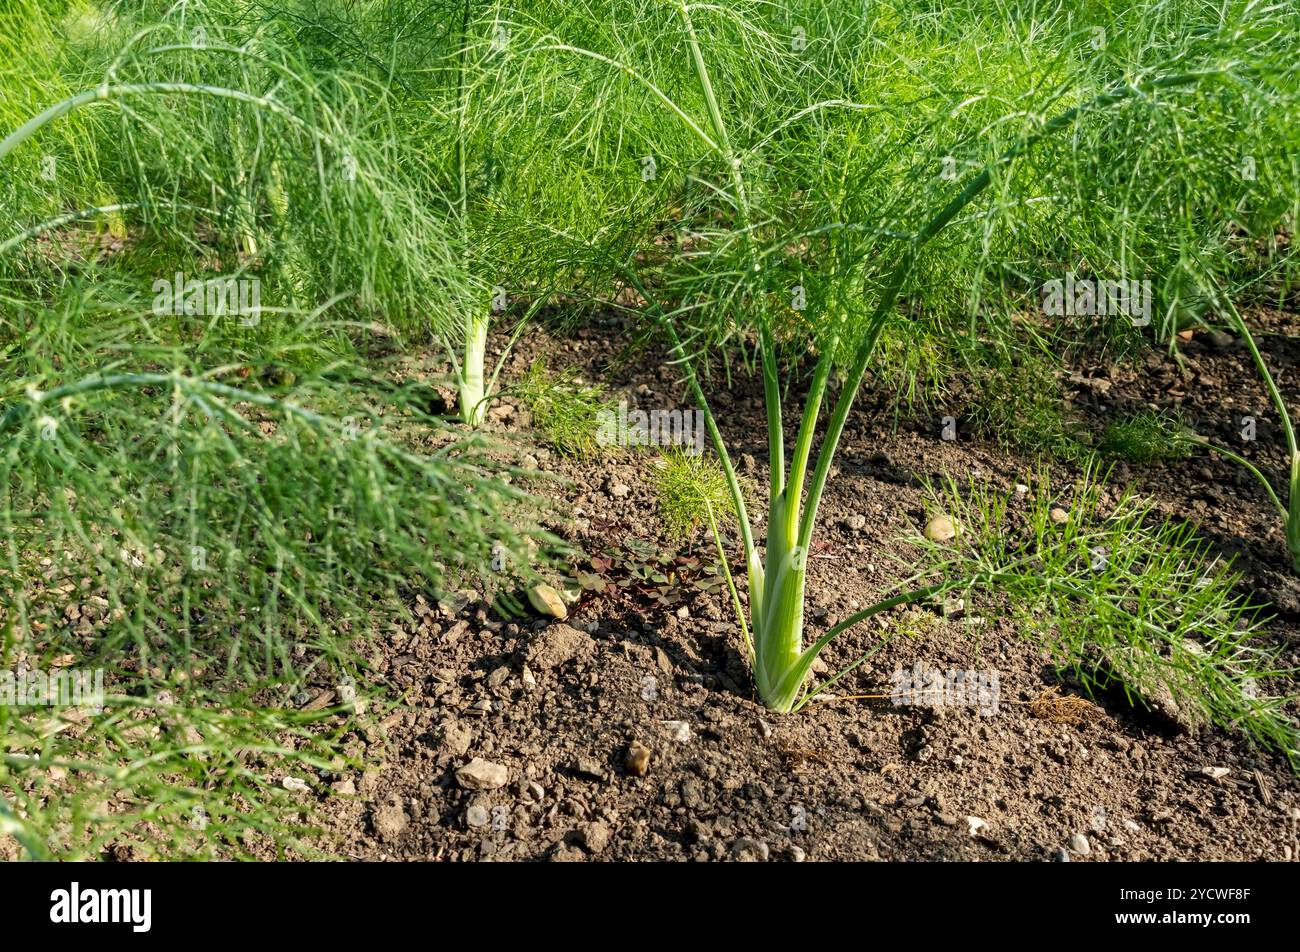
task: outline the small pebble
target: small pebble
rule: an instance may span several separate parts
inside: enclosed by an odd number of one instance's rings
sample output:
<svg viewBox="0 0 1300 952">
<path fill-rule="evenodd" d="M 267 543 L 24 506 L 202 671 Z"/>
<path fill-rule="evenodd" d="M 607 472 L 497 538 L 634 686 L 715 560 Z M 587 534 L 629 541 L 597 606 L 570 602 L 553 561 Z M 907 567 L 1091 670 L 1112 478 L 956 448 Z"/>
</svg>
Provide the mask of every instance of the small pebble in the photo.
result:
<svg viewBox="0 0 1300 952">
<path fill-rule="evenodd" d="M 584 777 L 595 780 L 603 780 L 605 776 L 605 771 L 600 761 L 593 757 L 580 755 L 573 764 L 572 769 L 578 774 Z"/>
<path fill-rule="evenodd" d="M 730 849 L 731 856 L 734 860 L 742 862 L 764 862 L 768 860 L 770 854 L 768 846 L 765 842 L 748 837 L 742 837 L 733 842 Z"/>
<path fill-rule="evenodd" d="M 928 521 L 923 532 L 927 539 L 937 542 L 946 542 L 956 537 L 956 529 L 951 519 L 945 515 L 938 515 Z"/>
<path fill-rule="evenodd" d="M 634 740 L 629 746 L 625 761 L 625 766 L 628 773 L 633 776 L 644 776 L 648 771 L 651 758 L 651 750 L 639 741 Z"/>
<path fill-rule="evenodd" d="M 668 720 L 663 723 L 668 732 L 670 739 L 678 743 L 687 743 L 691 741 L 692 737 L 692 731 L 689 722 L 681 720 Z"/>
<path fill-rule="evenodd" d="M 509 770 L 504 766 L 475 757 L 465 766 L 456 771 L 456 780 L 462 788 L 472 790 L 492 790 L 505 786 L 509 778 Z"/>
<path fill-rule="evenodd" d="M 560 595 L 552 586 L 543 583 L 530 588 L 528 592 L 528 598 L 534 609 L 543 615 L 563 619 L 567 617 L 567 609 Z"/>
</svg>

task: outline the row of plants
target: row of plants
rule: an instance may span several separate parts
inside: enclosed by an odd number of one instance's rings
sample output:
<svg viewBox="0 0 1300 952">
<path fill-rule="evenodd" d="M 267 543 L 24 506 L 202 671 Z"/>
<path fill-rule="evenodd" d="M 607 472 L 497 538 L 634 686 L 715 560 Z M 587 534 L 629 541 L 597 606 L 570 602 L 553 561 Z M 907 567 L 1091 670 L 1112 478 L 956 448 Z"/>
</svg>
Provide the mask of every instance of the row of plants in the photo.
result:
<svg viewBox="0 0 1300 952">
<path fill-rule="evenodd" d="M 275 819 L 287 795 L 275 772 L 338 769 L 323 725 L 299 745 L 278 738 L 306 720 L 287 704 L 315 679 L 365 678 L 359 645 L 419 593 L 454 593 L 500 559 L 532 578 L 560 551 L 505 448 L 480 431 L 513 344 L 531 320 L 579 322 L 596 310 L 622 312 L 670 354 L 707 423 L 713 464 L 668 461 L 676 527 L 708 526 L 761 702 L 777 712 L 797 710 L 861 663 L 817 682 L 808 675 L 825 646 L 857 623 L 911 601 L 985 586 L 1071 631 L 1067 658 L 1096 647 L 1127 685 L 1210 683 L 1208 717 L 1294 756 L 1284 701 L 1238 690 L 1279 673 L 1252 645 L 1258 628 L 1197 544 L 1126 503 L 1101 520 L 1089 482 L 1077 494 L 1082 529 L 1001 546 L 976 528 L 999 504 L 973 490 L 938 499 L 960 531 L 879 602 L 814 634 L 806 633 L 807 559 L 843 432 L 868 377 L 923 399 L 946 379 L 932 364 L 957 356 L 982 374 L 1012 378 L 1025 340 L 1048 356 L 1085 338 L 1123 354 L 1223 321 L 1246 342 L 1284 424 L 1289 466 L 1281 493 L 1245 455 L 1223 447 L 1268 484 L 1300 572 L 1300 459 L 1286 405 L 1239 309 L 1290 295 L 1295 271 L 1284 240 L 1300 207 L 1295 45 L 1300 11 L 1237 2 L 1211 12 L 1181 0 L 1136 8 L 1126 4 L 863 2 L 379 2 L 368 4 L 202 0 L 177 6 L 18 1 L 0 15 L 0 223 L 0 412 L 7 666 L 72 656 L 113 670 L 115 718 L 138 706 L 163 715 L 158 732 L 54 731 L 0 708 L 0 727 L 23 742 L 6 749 L 0 779 L 20 806 L 0 828 L 59 852 L 92 852 L 135 823 L 180 824 L 192 799 L 220 799 L 277 849 L 300 843 L 298 830 Z M 766 494 L 742 481 L 710 404 L 736 357 L 762 380 L 766 411 Z M 1125 313 L 1043 320 L 1043 282 L 1074 274 L 1158 276 L 1141 325 Z M 595 392 L 536 367 L 516 385 L 561 448 L 587 453 Z M 442 412 L 429 381 L 394 383 L 393 355 L 432 343 L 447 350 L 459 422 Z M 257 280 L 264 305 L 253 314 L 207 313 L 206 280 Z M 255 744 L 211 720 L 213 710 L 267 730 L 258 769 L 231 770 Z M 176 836 L 232 843 L 231 826 L 203 823 Z M 70 625 L 66 605 L 83 594 L 98 606 L 91 622 Z M 151 806 L 179 773 L 194 791 Z M 1095 546 L 1134 554 L 1088 570 Z M 131 793 L 108 808 L 101 782 Z M 69 785 L 67 770 L 109 778 Z"/>
</svg>

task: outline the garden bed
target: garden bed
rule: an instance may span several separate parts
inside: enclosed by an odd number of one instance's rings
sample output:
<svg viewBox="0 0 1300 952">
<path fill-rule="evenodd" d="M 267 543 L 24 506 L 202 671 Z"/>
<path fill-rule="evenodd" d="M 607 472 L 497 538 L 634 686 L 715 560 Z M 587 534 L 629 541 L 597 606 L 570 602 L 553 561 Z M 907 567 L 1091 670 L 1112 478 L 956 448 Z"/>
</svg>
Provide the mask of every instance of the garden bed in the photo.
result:
<svg viewBox="0 0 1300 952">
<path fill-rule="evenodd" d="M 796 716 L 773 715 L 756 702 L 725 593 L 697 595 L 667 609 L 629 587 L 582 597 L 564 622 L 526 617 L 504 622 L 472 605 L 455 614 L 435 611 L 394 640 L 377 645 L 376 668 L 405 706 L 387 716 L 367 750 L 374 766 L 344 778 L 345 795 L 326 795 L 323 810 L 345 856 L 369 859 L 770 859 L 1277 860 L 1295 854 L 1297 782 L 1287 764 L 1218 729 L 1183 732 L 1174 721 L 1134 707 L 1119 690 L 1070 709 L 1032 703 L 1055 687 L 1063 697 L 1084 696 L 991 597 L 978 597 L 959 614 L 931 604 L 889 617 L 892 639 L 838 693 L 889 695 L 898 669 L 996 669 L 1002 698 L 995 715 L 970 707 L 899 706 L 884 698 L 815 702 Z M 925 524 L 919 477 L 974 476 L 1007 489 L 1036 477 L 1037 466 L 969 433 L 946 443 L 928 418 L 884 426 L 869 404 L 889 395 L 873 392 L 850 424 L 828 500 L 829 521 L 810 560 L 815 630 L 876 599 L 897 579 L 910 547 L 900 539 Z M 1268 630 L 1295 667 L 1300 621 L 1280 535 L 1264 516 L 1252 483 L 1240 483 L 1232 463 L 1199 457 L 1172 464 L 1119 469 L 1172 514 L 1191 513 L 1224 556 L 1239 554 L 1248 590 L 1271 599 L 1279 616 Z M 656 452 L 619 451 L 592 462 L 541 450 L 538 466 L 565 479 L 542 490 L 578 517 L 572 543 L 597 553 L 639 538 L 669 549 L 648 480 Z M 1180 406 L 1210 424 L 1231 409 L 1264 405 L 1244 353 L 1188 345 L 1186 371 L 1157 358 L 1147 374 L 1081 365 L 1073 375 L 1109 385 L 1076 385 L 1077 402 L 1097 424 L 1124 405 Z M 509 360 L 516 375 L 538 354 L 558 355 L 593 379 L 603 379 L 627 337 L 615 321 L 571 338 L 531 330 Z M 617 369 L 607 382 L 635 406 L 680 406 L 684 399 L 671 367 L 645 358 Z M 726 435 L 744 453 L 763 458 L 743 435 L 762 431 L 761 389 L 742 380 L 715 408 Z M 867 622 L 830 647 L 826 663 L 836 670 L 883 638 L 886 626 Z M 475 757 L 507 768 L 507 784 L 490 792 L 464 789 L 456 772 Z M 489 423 L 494 430 L 528 440 L 527 413 L 507 396 Z M 626 755 L 635 742 L 652 752 L 644 777 L 629 773 Z M 1066 487 L 1073 475 L 1062 465 L 1052 475 Z M 695 537 L 697 555 L 709 556 L 704 532 Z"/>
<path fill-rule="evenodd" d="M 1297 12 L 1283 5 L 1215 11 L 1181 0 L 1158 6 L 800 1 L 404 4 L 325 0 L 11 0 L 0 15 L 0 573 L 0 858 L 53 859 L 1298 859 L 1300 748 L 1300 449 L 1294 419 L 1300 358 Z"/>
</svg>

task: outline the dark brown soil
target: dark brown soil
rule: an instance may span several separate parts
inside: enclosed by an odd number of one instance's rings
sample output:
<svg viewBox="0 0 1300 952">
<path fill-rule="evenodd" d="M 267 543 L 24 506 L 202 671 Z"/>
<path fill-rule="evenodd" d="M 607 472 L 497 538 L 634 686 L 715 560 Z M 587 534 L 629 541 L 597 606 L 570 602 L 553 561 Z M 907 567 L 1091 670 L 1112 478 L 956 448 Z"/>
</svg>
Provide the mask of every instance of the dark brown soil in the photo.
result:
<svg viewBox="0 0 1300 952">
<path fill-rule="evenodd" d="M 1029 703 L 1054 687 L 1071 696 L 1042 649 L 999 613 L 996 598 L 968 605 L 962 618 L 942 618 L 934 605 L 913 610 L 908 630 L 834 689 L 842 695 L 889 695 L 892 672 L 914 666 L 998 670 L 1002 701 L 996 714 L 984 717 L 974 708 L 899 707 L 879 697 L 816 702 L 797 715 L 775 716 L 756 703 L 731 610 L 719 595 L 694 593 L 666 607 L 629 585 L 571 605 L 568 621 L 490 619 L 481 607 L 420 606 L 421 624 L 376 647 L 373 663 L 403 704 L 363 739 L 372 768 L 344 780 L 323 806 L 333 851 L 358 859 L 518 860 L 859 859 L 906 860 L 1279 860 L 1297 857 L 1297 779 L 1284 762 L 1216 729 L 1189 735 L 1130 706 L 1122 696 L 1086 703 L 1075 723 L 1055 723 Z M 810 565 L 811 634 L 874 600 L 902 576 L 903 532 L 918 530 L 923 518 L 918 476 L 975 475 L 1007 489 L 1036 473 L 1036 465 L 963 431 L 956 442 L 940 441 L 938 417 L 893 423 L 887 394 L 867 391 L 845 435 Z M 1185 348 L 1185 368 L 1160 354 L 1135 367 L 1084 364 L 1066 373 L 1077 411 L 1097 427 L 1124 409 L 1177 406 L 1203 434 L 1228 443 L 1244 413 L 1260 420 L 1252 454 L 1277 476 L 1283 460 L 1276 418 L 1241 347 L 1214 348 L 1193 339 Z M 1238 557 L 1245 588 L 1280 612 L 1268 629 L 1295 665 L 1300 603 L 1281 533 L 1261 491 L 1232 462 L 1202 455 L 1170 465 L 1119 466 L 1112 483 L 1132 482 L 1172 516 L 1194 520 L 1217 551 Z M 586 461 L 536 449 L 539 467 L 566 479 L 543 489 L 575 517 L 564 532 L 587 553 L 614 552 L 635 539 L 666 547 L 647 480 L 654 453 L 623 450 Z M 579 369 L 642 408 L 687 406 L 671 366 L 611 361 L 627 335 L 612 323 L 569 338 L 532 329 L 511 357 L 505 376 L 520 373 L 536 352 Z M 741 378 L 714 406 L 735 455 L 761 481 L 765 459 L 760 394 L 755 382 Z M 880 642 L 881 627 L 866 623 L 830 646 L 825 661 L 834 671 Z M 473 757 L 506 768 L 506 783 L 494 790 L 465 790 L 456 775 Z M 508 395 L 492 415 L 491 427 L 530 440 L 525 414 Z M 1293 368 L 1300 354 L 1295 339 L 1266 336 L 1260 340 L 1273 367 Z M 627 767 L 632 744 L 650 748 L 648 770 L 636 777 Z M 1287 372 L 1282 387 L 1295 406 L 1298 388 Z M 697 555 L 710 557 L 701 532 Z"/>
</svg>

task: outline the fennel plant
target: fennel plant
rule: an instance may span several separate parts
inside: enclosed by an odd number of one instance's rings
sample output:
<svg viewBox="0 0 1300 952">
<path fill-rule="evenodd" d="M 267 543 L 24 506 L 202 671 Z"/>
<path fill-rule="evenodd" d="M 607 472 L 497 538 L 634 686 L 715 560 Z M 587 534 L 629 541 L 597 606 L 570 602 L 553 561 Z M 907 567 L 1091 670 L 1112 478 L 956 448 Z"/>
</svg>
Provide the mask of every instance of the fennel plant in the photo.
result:
<svg viewBox="0 0 1300 952">
<path fill-rule="evenodd" d="M 569 156 L 555 144 L 574 136 L 567 124 L 581 80 L 546 69 L 536 73 L 525 49 L 537 26 L 528 21 L 529 6 L 490 0 L 448 0 L 437 7 L 450 25 L 426 38 L 436 56 L 435 81 L 425 94 L 435 148 L 448 147 L 449 160 L 443 168 L 443 190 L 452 197 L 450 215 L 461 248 L 463 269 L 474 290 L 457 303 L 454 345 L 449 348 L 462 420 L 478 427 L 492 401 L 503 366 L 525 327 L 545 308 L 560 309 L 562 294 L 606 281 L 600 269 L 569 259 L 574 234 L 593 240 L 602 232 L 616 230 L 604 210 L 619 207 L 618 225 L 644 218 L 645 197 L 613 176 L 601 176 L 582 159 Z M 488 336 L 494 325 L 507 321 L 510 325 L 494 365 L 488 366 Z M 567 11 L 545 11 L 563 20 Z M 512 301 L 527 301 L 516 310 Z"/>
<path fill-rule="evenodd" d="M 723 250 L 694 269 L 701 277 L 674 308 L 664 298 L 675 289 L 671 279 L 657 289 L 634 257 L 623 262 L 622 274 L 663 326 L 720 460 L 737 517 L 748 587 L 748 624 L 729 568 L 726 574 L 761 701 L 774 712 L 794 712 L 867 659 L 865 655 L 816 687 L 808 680 L 814 661 L 832 640 L 855 625 L 896 606 L 955 588 L 997 584 L 1029 569 L 1031 562 L 978 570 L 975 574 L 901 591 L 838 622 L 816 638 L 806 639 L 804 610 L 808 554 L 839 441 L 885 325 L 891 318 L 923 250 L 996 181 L 1001 189 L 1017 159 L 1088 118 L 1131 100 L 1144 101 L 1213 78 L 1240 75 L 1239 64 L 1222 63 L 1175 73 L 1150 69 L 1085 99 L 1063 86 L 1048 98 L 1077 102 L 1048 120 L 1033 115 L 1022 132 L 994 154 L 945 201 L 929 197 L 905 211 L 919 216 L 920 227 L 888 228 L 878 223 L 838 220 L 815 225 L 797 219 L 792 234 L 779 232 L 779 217 L 751 199 L 761 188 L 760 149 L 773 142 L 790 149 L 781 135 L 796 124 L 820 121 L 828 114 L 853 116 L 873 109 L 837 96 L 801 106 L 756 141 L 737 147 L 710 64 L 710 52 L 726 57 L 727 42 L 708 49 L 701 41 L 694 14 L 702 12 L 747 34 L 747 42 L 731 43 L 731 57 L 752 55 L 746 46 L 765 42 L 760 27 L 711 5 L 672 3 L 698 95 L 698 108 L 668 92 L 632 63 L 561 41 L 541 45 L 539 49 L 599 61 L 636 84 L 686 128 L 719 173 L 720 181 L 710 186 L 733 225 L 718 244 Z M 765 543 L 760 549 L 742 489 L 697 368 L 697 329 L 679 330 L 698 309 L 699 286 L 723 287 L 723 296 L 754 322 L 767 418 L 768 488 Z M 776 250 L 825 233 L 846 239 L 832 249 L 833 271 L 817 301 L 823 309 L 809 321 L 818 328 L 813 347 L 818 354 L 789 458 L 786 454 L 779 336 L 789 320 L 774 282 Z M 853 298 L 868 293 L 860 274 L 866 259 L 880 249 L 865 238 L 883 235 L 901 240 L 861 326 L 852 326 Z M 847 365 L 815 458 L 812 453 L 838 354 L 847 351 Z"/>
<path fill-rule="evenodd" d="M 441 324 L 463 294 L 462 270 L 409 140 L 402 141 L 387 90 L 353 73 L 310 65 L 298 45 L 277 40 L 276 31 L 197 0 L 161 17 L 122 13 L 120 44 L 99 57 L 48 66 L 60 79 L 20 103 L 8 93 L 26 83 L 0 55 L 0 380 L 0 670 L 65 656 L 106 672 L 107 698 L 91 729 L 53 731 L 43 710 L 0 703 L 0 834 L 17 835 L 31 854 L 93 859 L 120 837 L 147 832 L 147 856 L 251 856 L 254 841 L 305 851 L 304 809 L 278 781 L 352 759 L 343 740 L 370 689 L 360 643 L 418 605 L 481 580 L 497 557 L 549 546 L 527 495 L 498 477 L 503 461 L 477 434 L 454 434 L 429 413 L 427 395 L 415 381 L 395 382 L 354 348 L 381 321 L 399 326 L 409 313 Z M 180 314 L 150 308 L 149 284 L 177 269 L 206 276 L 217 259 L 246 265 L 266 283 L 260 324 L 250 327 L 224 313 Z M 44 234 L 74 242 L 82 231 L 66 226 L 120 213 L 131 226 L 127 247 L 93 262 L 39 245 Z M 44 151 L 82 155 L 96 172 L 83 189 L 70 161 L 51 183 L 38 174 Z M 303 710 L 301 694 L 322 677 L 337 689 L 329 710 Z M 100 177 L 118 199 L 98 203 Z M 193 40 L 200 15 L 207 40 Z"/>
</svg>

